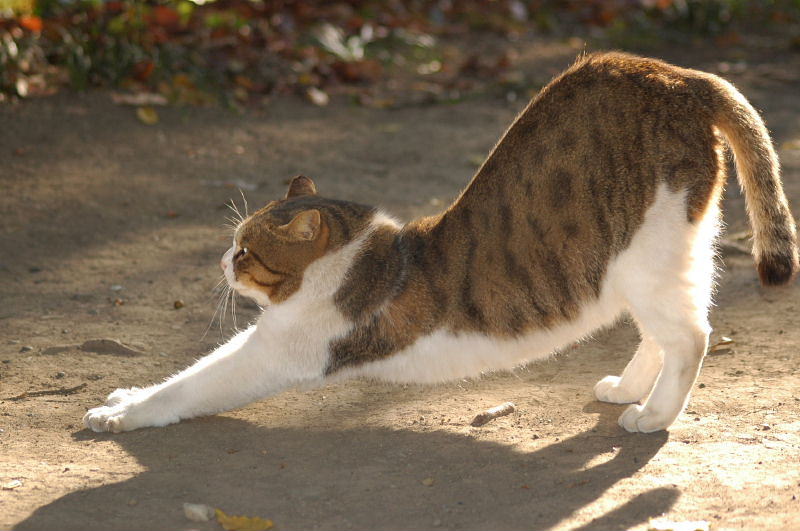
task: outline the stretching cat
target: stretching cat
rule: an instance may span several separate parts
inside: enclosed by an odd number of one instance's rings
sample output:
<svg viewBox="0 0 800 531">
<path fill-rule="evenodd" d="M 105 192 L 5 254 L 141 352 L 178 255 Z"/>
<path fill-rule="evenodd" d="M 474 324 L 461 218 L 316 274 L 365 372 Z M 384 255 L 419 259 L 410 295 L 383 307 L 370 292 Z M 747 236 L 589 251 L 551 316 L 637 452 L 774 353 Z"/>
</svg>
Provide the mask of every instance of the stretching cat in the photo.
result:
<svg viewBox="0 0 800 531">
<path fill-rule="evenodd" d="M 360 376 L 399 382 L 437 382 L 475 376 L 492 369 L 508 369 L 545 356 L 629 312 L 641 330 L 642 343 L 620 377 L 606 376 L 593 389 L 598 400 L 630 404 L 618 421 L 629 432 L 651 432 L 668 428 L 682 411 L 701 365 L 710 332 L 707 316 L 714 274 L 713 243 L 717 233 L 719 197 L 726 179 L 720 132 L 733 149 L 754 235 L 754 254 L 762 284 L 777 285 L 789 282 L 799 268 L 795 226 L 782 189 L 777 158 L 761 118 L 740 93 L 724 80 L 709 74 L 620 53 L 584 56 L 538 94 L 512 125 L 466 189 L 445 212 L 401 226 L 372 207 L 319 197 L 311 179 L 296 176 L 283 200 L 273 201 L 242 222 L 220 264 L 230 285 L 265 308 L 257 323 L 184 371 L 151 388 L 118 389 L 83 418 L 92 430 L 119 432 L 229 410 L 295 387 L 315 386 Z"/>
</svg>

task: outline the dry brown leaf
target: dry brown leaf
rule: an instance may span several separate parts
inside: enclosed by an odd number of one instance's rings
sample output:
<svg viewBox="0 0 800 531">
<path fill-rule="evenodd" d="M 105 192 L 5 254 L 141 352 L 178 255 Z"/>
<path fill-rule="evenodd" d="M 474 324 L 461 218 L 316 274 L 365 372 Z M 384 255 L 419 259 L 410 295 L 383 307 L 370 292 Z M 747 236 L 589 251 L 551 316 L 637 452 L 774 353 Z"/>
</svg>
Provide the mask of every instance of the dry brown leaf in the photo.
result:
<svg viewBox="0 0 800 531">
<path fill-rule="evenodd" d="M 159 118 L 158 114 L 155 109 L 151 106 L 146 106 L 142 107 L 138 107 L 136 113 L 138 119 L 143 123 L 147 125 L 154 125 L 159 122 Z"/>
<path fill-rule="evenodd" d="M 734 342 L 732 338 L 724 336 L 721 336 L 719 340 L 715 344 L 711 345 L 708 349 L 709 352 L 714 352 L 726 349 L 730 349 L 731 346 Z"/>
<path fill-rule="evenodd" d="M 215 509 L 217 520 L 226 531 L 263 531 L 272 528 L 274 524 L 271 520 L 256 517 L 238 516 L 228 515 L 219 509 Z"/>
</svg>

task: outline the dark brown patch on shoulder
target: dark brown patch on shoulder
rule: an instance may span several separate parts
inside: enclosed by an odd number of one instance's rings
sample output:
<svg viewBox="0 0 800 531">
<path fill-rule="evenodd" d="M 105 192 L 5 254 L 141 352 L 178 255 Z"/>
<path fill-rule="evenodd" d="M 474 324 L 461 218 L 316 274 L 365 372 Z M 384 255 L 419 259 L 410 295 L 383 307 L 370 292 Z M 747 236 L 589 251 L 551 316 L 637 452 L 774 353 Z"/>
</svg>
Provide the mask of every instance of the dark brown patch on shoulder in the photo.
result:
<svg viewBox="0 0 800 531">
<path fill-rule="evenodd" d="M 348 271 L 344 282 L 334 295 L 334 301 L 338 309 L 350 320 L 359 321 L 365 316 L 375 312 L 381 305 L 390 300 L 398 293 L 403 290 L 406 278 L 406 256 L 397 236 L 397 228 L 385 226 L 376 229 L 370 236 L 361 251 Z"/>
</svg>

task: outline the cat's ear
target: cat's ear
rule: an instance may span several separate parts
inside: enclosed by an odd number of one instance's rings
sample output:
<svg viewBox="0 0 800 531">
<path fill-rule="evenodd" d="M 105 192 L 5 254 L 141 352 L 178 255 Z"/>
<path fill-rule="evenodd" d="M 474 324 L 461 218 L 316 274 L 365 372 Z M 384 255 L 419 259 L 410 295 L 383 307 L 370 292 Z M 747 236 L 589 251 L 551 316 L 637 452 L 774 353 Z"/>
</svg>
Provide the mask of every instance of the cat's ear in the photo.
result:
<svg viewBox="0 0 800 531">
<path fill-rule="evenodd" d="M 308 177 L 301 175 L 299 175 L 292 178 L 285 199 L 290 199 L 296 197 L 307 195 L 316 195 L 317 191 L 314 182 Z"/>
<path fill-rule="evenodd" d="M 285 234 L 294 239 L 309 241 L 316 239 L 320 232 L 321 224 L 321 216 L 319 211 L 315 209 L 311 209 L 299 213 L 288 223 L 277 228 Z"/>
</svg>

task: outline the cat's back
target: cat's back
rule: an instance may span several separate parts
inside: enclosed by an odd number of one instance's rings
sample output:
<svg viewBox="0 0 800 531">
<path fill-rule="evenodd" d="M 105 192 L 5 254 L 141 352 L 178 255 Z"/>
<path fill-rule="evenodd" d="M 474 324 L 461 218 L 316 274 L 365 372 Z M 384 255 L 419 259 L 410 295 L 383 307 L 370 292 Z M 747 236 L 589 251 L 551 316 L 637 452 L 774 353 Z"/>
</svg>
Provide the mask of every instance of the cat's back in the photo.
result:
<svg viewBox="0 0 800 531">
<path fill-rule="evenodd" d="M 506 133 L 474 179 L 434 232 L 434 236 L 468 257 L 465 273 L 476 300 L 493 300 L 493 293 L 502 293 L 505 299 L 517 297 L 521 300 L 487 306 L 514 308 L 504 322 L 521 313 L 517 308 L 533 307 L 544 323 L 574 316 L 585 301 L 598 296 L 611 260 L 629 246 L 661 188 L 666 187 L 672 192 L 688 191 L 685 218 L 705 209 L 719 180 L 719 141 L 713 129 L 705 74 L 618 52 L 584 56 L 539 92 Z M 475 244 L 472 249 L 458 237 L 467 230 Z"/>
</svg>

